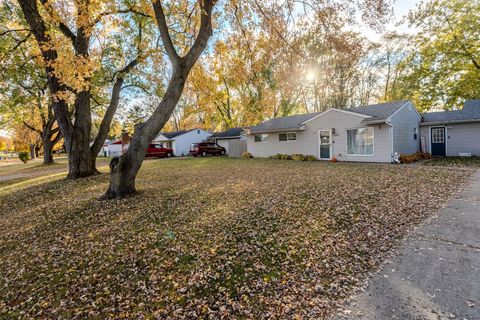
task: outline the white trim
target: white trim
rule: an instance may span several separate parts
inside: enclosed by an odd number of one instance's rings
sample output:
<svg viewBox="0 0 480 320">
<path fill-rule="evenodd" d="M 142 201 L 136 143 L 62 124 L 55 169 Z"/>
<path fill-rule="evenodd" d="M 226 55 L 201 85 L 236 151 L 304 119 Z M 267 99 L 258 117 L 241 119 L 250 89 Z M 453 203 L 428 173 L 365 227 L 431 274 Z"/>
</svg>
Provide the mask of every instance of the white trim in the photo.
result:
<svg viewBox="0 0 480 320">
<path fill-rule="evenodd" d="M 346 145 L 345 143 L 346 150 L 345 152 L 346 156 L 359 157 L 374 157 L 375 155 L 375 127 L 371 126 L 367 127 L 363 127 L 351 128 L 345 128 L 346 138 Z M 373 143 L 372 145 L 373 149 L 373 153 L 371 154 L 349 154 L 348 151 L 348 131 L 351 130 L 362 129 L 366 129 L 368 128 L 372 128 L 373 130 Z"/>
<path fill-rule="evenodd" d="M 431 146 L 432 142 L 431 131 L 432 128 L 439 128 L 443 127 L 445 129 L 444 133 L 445 149 L 445 158 L 448 154 L 448 129 L 447 125 L 433 125 L 428 127 L 429 141 L 428 147 L 429 149 L 429 153 L 432 154 L 432 150 Z"/>
<path fill-rule="evenodd" d="M 361 117 L 366 118 L 371 118 L 371 116 L 365 115 L 358 113 L 353 112 L 335 108 L 329 108 L 329 109 L 325 111 L 302 123 L 300 124 L 305 124 L 313 120 L 318 118 L 318 117 L 322 116 L 331 111 L 336 111 L 344 113 Z"/>
<path fill-rule="evenodd" d="M 332 134 L 332 130 L 330 129 L 318 129 L 317 137 L 318 159 L 321 160 L 327 161 L 332 159 L 333 155 L 333 149 Z M 330 148 L 329 151 L 329 158 L 321 158 L 321 147 L 320 149 L 321 144 L 320 133 L 322 131 L 328 131 L 329 133 Z"/>
<path fill-rule="evenodd" d="M 391 121 L 391 118 L 402 109 L 406 106 L 409 105 L 411 105 L 415 112 L 416 112 L 420 119 L 422 119 L 422 117 L 421 115 L 410 100 L 409 100 L 399 108 L 386 119 L 389 121 Z"/>
</svg>

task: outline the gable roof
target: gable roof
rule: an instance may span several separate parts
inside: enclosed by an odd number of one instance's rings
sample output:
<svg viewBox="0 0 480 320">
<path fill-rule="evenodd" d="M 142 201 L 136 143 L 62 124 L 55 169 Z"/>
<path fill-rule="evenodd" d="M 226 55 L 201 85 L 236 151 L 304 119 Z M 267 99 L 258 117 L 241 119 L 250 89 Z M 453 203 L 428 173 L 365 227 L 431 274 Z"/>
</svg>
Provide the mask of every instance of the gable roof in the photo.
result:
<svg viewBox="0 0 480 320">
<path fill-rule="evenodd" d="M 170 139 L 172 139 L 178 136 L 182 135 L 191 131 L 192 130 L 179 130 L 181 131 L 167 132 L 163 132 L 159 133 Z"/>
<path fill-rule="evenodd" d="M 292 130 L 303 130 L 305 123 L 329 111 L 334 110 L 353 113 L 365 116 L 367 117 L 367 121 L 385 120 L 394 113 L 410 101 L 408 100 L 401 100 L 352 108 L 344 109 L 329 109 L 324 112 L 320 112 L 296 115 L 285 117 L 270 119 L 256 126 L 249 127 L 251 133 L 272 132 L 276 132 Z"/>
<path fill-rule="evenodd" d="M 432 112 L 424 113 L 422 117 L 422 124 L 446 123 L 463 122 L 475 122 L 480 121 L 480 99 L 474 99 L 470 100 L 466 100 L 463 110 L 442 111 L 438 112 Z"/>
<path fill-rule="evenodd" d="M 368 119 L 368 121 L 375 120 L 384 120 L 392 115 L 407 103 L 410 101 L 408 100 L 400 100 L 396 101 L 375 104 L 347 109 L 343 110 L 370 116 L 371 118 Z"/>
<path fill-rule="evenodd" d="M 214 133 L 212 137 L 215 138 L 225 138 L 240 137 L 244 130 L 243 128 L 231 128 L 223 132 L 218 132 Z"/>
</svg>

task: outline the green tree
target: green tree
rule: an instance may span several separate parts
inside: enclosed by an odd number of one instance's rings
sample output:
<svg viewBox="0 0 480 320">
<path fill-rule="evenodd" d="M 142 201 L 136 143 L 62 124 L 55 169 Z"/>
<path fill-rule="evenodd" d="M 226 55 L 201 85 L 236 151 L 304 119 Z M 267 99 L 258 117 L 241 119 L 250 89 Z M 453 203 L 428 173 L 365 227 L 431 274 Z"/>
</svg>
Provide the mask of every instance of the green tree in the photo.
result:
<svg viewBox="0 0 480 320">
<path fill-rule="evenodd" d="M 469 1 L 457 0 L 430 0 L 422 3 L 409 14 L 409 22 L 419 30 L 415 40 L 415 47 L 419 49 L 411 54 L 400 66 L 405 69 L 405 73 L 399 80 L 400 89 L 393 96 L 411 98 L 420 110 L 428 110 L 432 108 L 460 108 L 466 98 L 480 98 L 480 1 L 476 0 Z"/>
</svg>

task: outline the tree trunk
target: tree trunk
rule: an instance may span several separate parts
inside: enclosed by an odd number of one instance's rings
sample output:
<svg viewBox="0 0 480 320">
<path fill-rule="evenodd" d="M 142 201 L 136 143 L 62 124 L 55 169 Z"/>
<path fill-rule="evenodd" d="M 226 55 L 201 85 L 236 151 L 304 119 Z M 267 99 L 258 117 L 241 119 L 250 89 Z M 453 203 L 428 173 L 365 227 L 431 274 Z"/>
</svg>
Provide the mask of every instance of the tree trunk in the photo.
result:
<svg viewBox="0 0 480 320">
<path fill-rule="evenodd" d="M 76 139 L 72 141 L 73 147 L 68 155 L 69 171 L 67 178 L 72 180 L 93 175 L 99 173 L 96 167 L 96 155 L 92 154 L 92 153 L 89 147 L 86 148 L 78 145 L 80 141 Z"/>
<path fill-rule="evenodd" d="M 105 198 L 123 198 L 136 193 L 135 182 L 136 176 L 141 166 L 145 156 L 148 145 L 168 120 L 182 93 L 188 73 L 184 67 L 179 70 L 175 70 L 166 93 L 160 104 L 149 119 L 144 123 L 137 125 L 136 127 L 127 152 L 119 158 L 114 158 L 110 163 L 110 184 L 105 194 Z"/>
<path fill-rule="evenodd" d="M 128 152 L 120 157 L 113 158 L 110 163 L 110 184 L 105 194 L 105 198 L 109 199 L 116 198 L 123 198 L 136 193 L 135 183 L 136 177 L 145 156 L 146 148 L 137 143 L 135 146 L 131 144 L 129 148 L 134 148 L 139 151 L 134 153 Z"/>
<path fill-rule="evenodd" d="M 34 144 L 30 144 L 29 149 L 30 154 L 30 158 L 33 160 L 35 157 L 35 146 Z"/>
<path fill-rule="evenodd" d="M 54 163 L 52 152 L 53 144 L 50 137 L 45 137 L 45 134 L 43 138 L 42 136 L 43 144 L 43 164 L 45 165 L 49 165 Z"/>
</svg>

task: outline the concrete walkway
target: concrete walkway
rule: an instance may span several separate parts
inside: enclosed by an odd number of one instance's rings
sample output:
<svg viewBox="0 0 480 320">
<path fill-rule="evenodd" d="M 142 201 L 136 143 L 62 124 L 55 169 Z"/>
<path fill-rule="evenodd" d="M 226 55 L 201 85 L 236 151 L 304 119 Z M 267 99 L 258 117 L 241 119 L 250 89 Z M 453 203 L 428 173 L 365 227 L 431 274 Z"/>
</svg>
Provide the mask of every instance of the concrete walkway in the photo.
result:
<svg viewBox="0 0 480 320">
<path fill-rule="evenodd" d="M 420 227 L 408 238 L 396 257 L 386 264 L 378 274 L 371 279 L 366 291 L 360 292 L 336 319 L 366 319 L 370 320 L 405 319 L 446 319 L 475 320 L 480 319 L 480 169 L 473 176 L 469 185 L 428 223 Z"/>
</svg>

